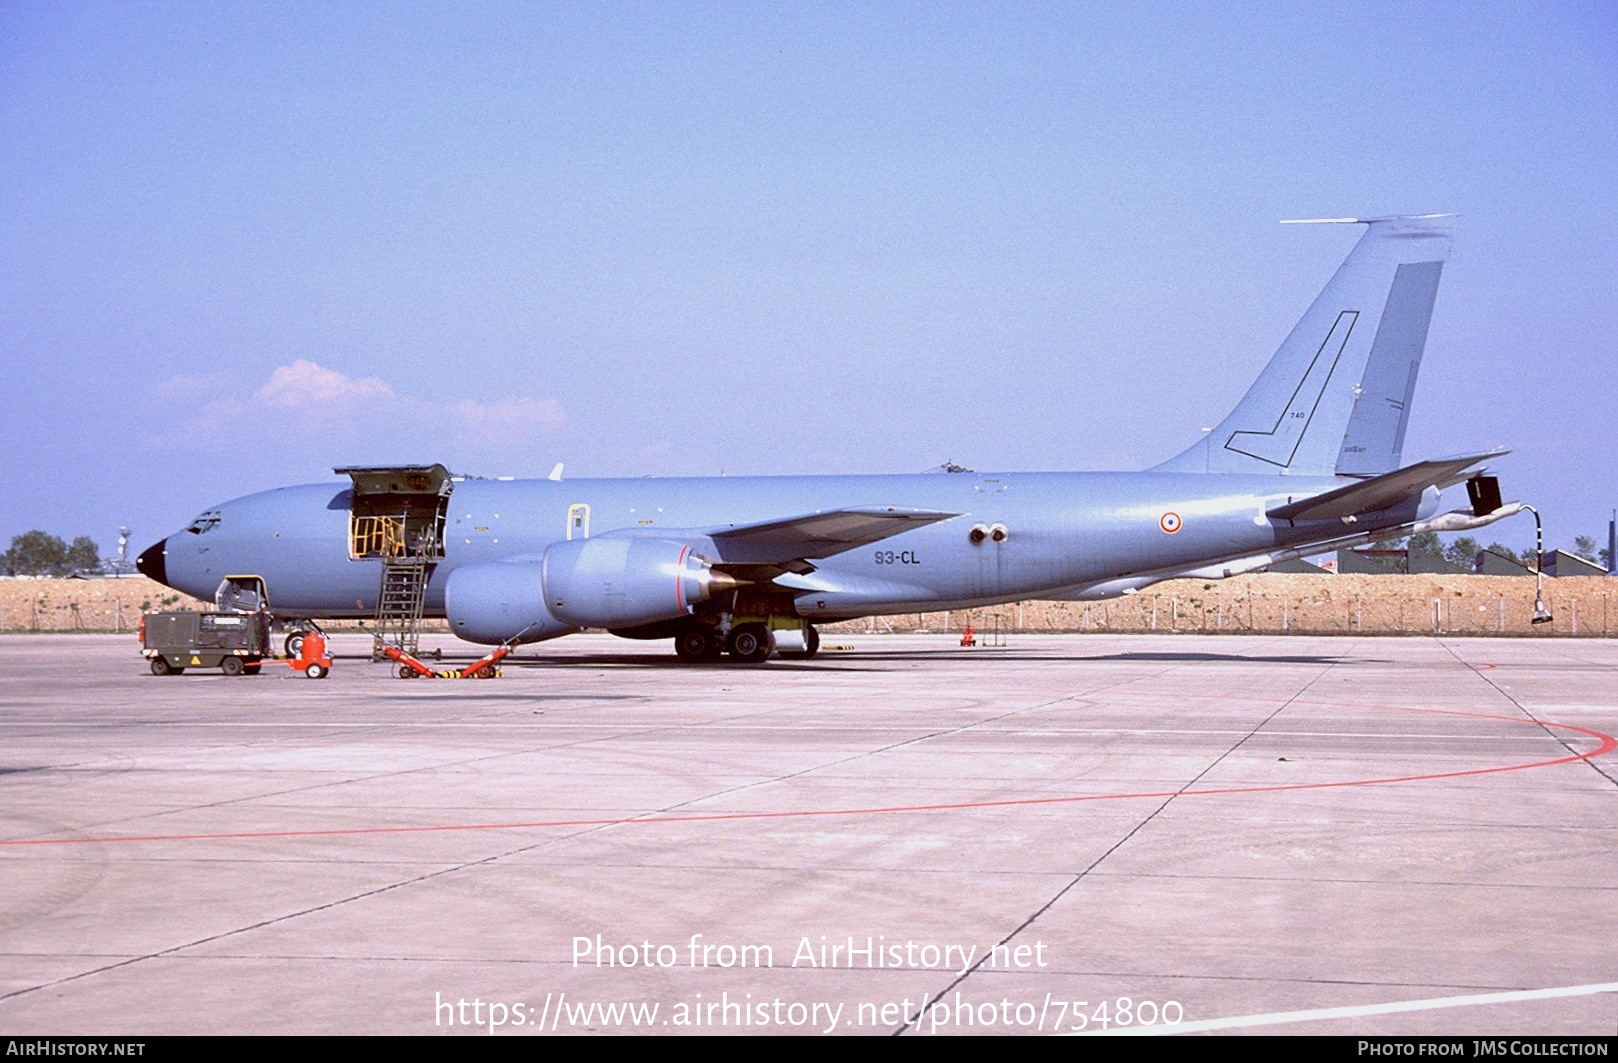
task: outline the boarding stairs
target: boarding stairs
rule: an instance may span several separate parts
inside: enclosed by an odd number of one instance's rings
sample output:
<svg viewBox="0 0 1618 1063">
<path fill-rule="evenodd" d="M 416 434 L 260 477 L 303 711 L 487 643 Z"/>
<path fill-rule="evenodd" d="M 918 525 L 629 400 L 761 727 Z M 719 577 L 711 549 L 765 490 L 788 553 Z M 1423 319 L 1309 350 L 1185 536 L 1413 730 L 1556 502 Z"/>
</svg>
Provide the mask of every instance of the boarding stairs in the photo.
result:
<svg viewBox="0 0 1618 1063">
<path fill-rule="evenodd" d="M 380 574 L 372 652 L 373 661 L 385 661 L 384 645 L 415 656 L 418 650 L 426 590 L 436 563 L 443 560 L 448 499 L 453 489 L 453 479 L 443 465 L 342 467 L 335 471 L 351 476 L 354 485 L 350 497 L 350 559 L 379 562 Z"/>
<path fill-rule="evenodd" d="M 413 656 L 418 652 L 425 590 L 429 574 L 429 558 L 417 555 L 392 555 L 383 558 L 372 652 L 372 660 L 384 660 L 383 645 L 392 645 Z"/>
</svg>

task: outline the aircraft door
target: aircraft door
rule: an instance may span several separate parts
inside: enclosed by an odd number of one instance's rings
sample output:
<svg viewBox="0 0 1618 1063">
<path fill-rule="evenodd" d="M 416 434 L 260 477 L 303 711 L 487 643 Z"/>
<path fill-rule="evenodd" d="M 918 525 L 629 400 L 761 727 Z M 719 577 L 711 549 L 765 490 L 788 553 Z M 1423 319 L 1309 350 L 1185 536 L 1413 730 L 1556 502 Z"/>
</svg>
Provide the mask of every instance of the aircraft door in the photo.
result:
<svg viewBox="0 0 1618 1063">
<path fill-rule="evenodd" d="M 581 503 L 571 505 L 568 510 L 565 536 L 566 540 L 581 539 L 587 539 L 589 535 L 589 528 L 590 508 L 588 504 Z"/>
<path fill-rule="evenodd" d="M 386 561 L 410 558 L 432 563 L 442 559 L 449 497 L 453 489 L 452 477 L 442 465 L 427 466 L 345 467 L 334 471 L 349 474 L 355 483 L 350 497 L 349 556 L 352 560 L 378 559 Z"/>
</svg>

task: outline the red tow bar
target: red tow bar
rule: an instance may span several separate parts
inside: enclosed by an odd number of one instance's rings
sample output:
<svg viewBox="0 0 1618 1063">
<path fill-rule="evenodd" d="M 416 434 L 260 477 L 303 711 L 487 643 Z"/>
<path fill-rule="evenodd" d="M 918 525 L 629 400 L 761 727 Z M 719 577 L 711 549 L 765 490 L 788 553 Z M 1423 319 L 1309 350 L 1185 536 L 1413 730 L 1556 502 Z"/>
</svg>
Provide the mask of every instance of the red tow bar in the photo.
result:
<svg viewBox="0 0 1618 1063">
<path fill-rule="evenodd" d="M 483 658 L 461 669 L 434 670 L 412 655 L 397 647 L 383 643 L 382 654 L 400 663 L 399 678 L 484 679 L 497 678 L 501 673 L 496 664 L 511 652 L 512 646 L 502 645 Z"/>
</svg>

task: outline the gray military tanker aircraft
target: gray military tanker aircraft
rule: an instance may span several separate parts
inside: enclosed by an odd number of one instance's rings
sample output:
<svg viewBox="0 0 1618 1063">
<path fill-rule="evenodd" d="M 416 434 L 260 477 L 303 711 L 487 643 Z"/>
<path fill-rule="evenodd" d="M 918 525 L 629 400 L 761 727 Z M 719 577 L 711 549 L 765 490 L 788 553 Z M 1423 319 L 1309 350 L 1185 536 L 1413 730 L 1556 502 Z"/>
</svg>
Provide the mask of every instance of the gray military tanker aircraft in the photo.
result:
<svg viewBox="0 0 1618 1063">
<path fill-rule="evenodd" d="M 418 615 L 447 618 L 455 635 L 484 644 L 538 642 L 593 627 L 638 639 L 671 638 L 682 659 L 762 662 L 776 653 L 811 656 L 819 644 L 814 624 L 871 615 L 964 609 L 1030 599 L 1093 600 L 1120 596 L 1173 577 L 1222 578 L 1336 548 L 1420 532 L 1471 530 L 1520 511 L 1521 503 L 1501 504 L 1497 481 L 1479 466 L 1501 450 L 1401 465 L 1410 406 L 1453 223 L 1450 214 L 1329 220 L 1366 225 L 1365 233 L 1229 416 L 1176 456 L 1146 471 L 766 477 L 578 479 L 496 480 L 452 477 L 442 465 L 336 469 L 351 480 L 267 490 L 216 506 L 139 556 L 138 569 L 173 588 L 203 599 L 243 582 L 267 592 L 278 619 L 372 617 L 414 586 Z M 1440 515 L 1439 491 L 1464 482 L 1472 505 Z"/>
</svg>

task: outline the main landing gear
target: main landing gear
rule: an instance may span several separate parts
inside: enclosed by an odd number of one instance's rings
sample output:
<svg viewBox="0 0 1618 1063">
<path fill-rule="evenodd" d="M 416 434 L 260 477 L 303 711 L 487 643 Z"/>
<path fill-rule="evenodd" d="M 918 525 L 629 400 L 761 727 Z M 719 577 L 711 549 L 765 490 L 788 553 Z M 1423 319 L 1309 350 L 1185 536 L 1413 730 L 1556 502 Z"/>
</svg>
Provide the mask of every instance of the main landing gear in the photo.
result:
<svg viewBox="0 0 1618 1063">
<path fill-rule="evenodd" d="M 806 659 L 814 657 L 817 653 L 820 646 L 820 637 L 816 628 L 807 624 L 803 630 L 803 646 L 799 648 L 780 650 L 780 654 L 783 658 L 796 659 Z"/>
<path fill-rule="evenodd" d="M 684 629 L 674 639 L 675 652 L 682 660 L 690 662 L 709 662 L 719 660 L 725 650 L 724 637 L 716 628 L 702 626 Z"/>
<path fill-rule="evenodd" d="M 757 664 L 768 660 L 775 652 L 775 642 L 773 634 L 764 623 L 745 623 L 732 629 L 726 650 L 737 663 Z"/>
<path fill-rule="evenodd" d="M 689 626 L 674 637 L 675 652 L 680 659 L 690 662 L 716 662 L 727 652 L 735 663 L 762 664 L 777 652 L 775 633 L 763 622 L 748 622 L 733 627 L 727 636 L 717 628 L 706 625 Z M 819 633 L 811 626 L 805 626 L 802 639 L 802 648 L 782 649 L 781 656 L 801 659 L 812 657 L 819 648 Z"/>
</svg>

